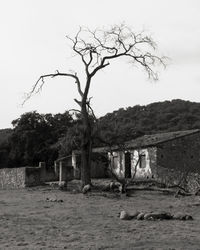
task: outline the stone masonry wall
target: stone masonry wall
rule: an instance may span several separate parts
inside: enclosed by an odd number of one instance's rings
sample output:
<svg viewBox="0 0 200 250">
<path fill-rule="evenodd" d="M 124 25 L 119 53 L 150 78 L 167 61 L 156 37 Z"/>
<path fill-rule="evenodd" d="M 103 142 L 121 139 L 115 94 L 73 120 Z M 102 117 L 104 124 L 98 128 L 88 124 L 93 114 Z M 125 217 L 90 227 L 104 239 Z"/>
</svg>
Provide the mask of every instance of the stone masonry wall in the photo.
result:
<svg viewBox="0 0 200 250">
<path fill-rule="evenodd" d="M 183 187 L 190 191 L 194 191 L 199 188 L 200 174 L 200 133 L 190 135 L 160 144 L 157 148 L 157 166 L 155 170 L 155 175 L 158 180 L 167 184 L 168 185 L 175 185 L 179 184 Z"/>
<path fill-rule="evenodd" d="M 23 168 L 8 168 L 0 169 L 0 189 L 5 189 L 9 188 L 9 189 L 21 188 L 25 187 L 25 167 L 21 167 Z"/>
<path fill-rule="evenodd" d="M 177 170 L 195 172 L 200 173 L 200 133 L 196 133 L 196 134 L 189 135 L 181 138 L 177 138 L 177 139 L 162 143 L 157 148 L 157 163 L 158 167 L 163 167 Z"/>
<path fill-rule="evenodd" d="M 0 189 L 12 189 L 23 188 L 31 186 L 35 186 L 43 184 L 45 180 L 44 172 L 44 169 L 41 167 L 22 167 L 20 168 L 6 168 L 0 169 Z"/>
<path fill-rule="evenodd" d="M 194 193 L 200 189 L 200 174 L 196 173 L 183 172 L 178 170 L 159 167 L 158 171 L 157 180 L 161 182 L 161 183 L 165 183 L 168 186 L 174 186 L 178 185 L 182 187 L 187 191 L 192 192 Z"/>
</svg>

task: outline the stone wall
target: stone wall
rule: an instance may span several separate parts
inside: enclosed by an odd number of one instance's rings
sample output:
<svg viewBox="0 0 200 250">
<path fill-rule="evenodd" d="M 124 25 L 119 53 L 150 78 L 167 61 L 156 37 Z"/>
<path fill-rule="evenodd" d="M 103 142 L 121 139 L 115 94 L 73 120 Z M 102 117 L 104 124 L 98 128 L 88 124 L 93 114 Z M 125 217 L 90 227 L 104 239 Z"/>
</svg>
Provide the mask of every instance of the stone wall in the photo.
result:
<svg viewBox="0 0 200 250">
<path fill-rule="evenodd" d="M 157 163 L 158 167 L 162 167 L 183 171 L 188 171 L 200 173 L 200 133 L 195 133 L 197 134 L 194 134 L 179 138 L 160 144 L 157 148 Z"/>
<path fill-rule="evenodd" d="M 25 176 L 26 168 L 24 167 L 20 168 L 8 168 L 0 169 L 0 189 L 4 189 L 11 188 L 15 189 L 16 188 L 21 188 L 25 187 Z"/>
<path fill-rule="evenodd" d="M 189 191 L 194 192 L 200 187 L 200 133 L 189 135 L 184 137 L 178 138 L 174 140 L 162 143 L 157 148 L 157 166 L 154 172 L 156 179 L 168 185 L 175 185 L 179 184 L 180 185 Z"/>
<path fill-rule="evenodd" d="M 27 187 L 40 185 L 44 183 L 45 179 L 44 178 L 44 169 L 40 167 L 23 167 L 19 168 L 6 168 L 0 169 L 0 189 L 14 189 Z"/>
<path fill-rule="evenodd" d="M 8 168 L 0 169 L 0 189 L 4 189 L 21 188 L 41 185 L 45 183 L 45 182 L 58 181 L 68 181 L 73 179 L 74 177 L 74 171 L 73 167 L 68 165 L 68 163 L 64 162 L 62 164 L 61 173 L 59 164 L 57 164 L 55 169 L 52 167 L 46 167 L 46 166 L 45 162 L 40 162 L 38 167 L 32 167 L 26 166 L 28 167 L 14 168 Z"/>
<path fill-rule="evenodd" d="M 200 174 L 196 173 L 190 173 L 187 177 L 187 187 L 190 192 L 196 192 L 196 191 L 200 190 Z"/>
<path fill-rule="evenodd" d="M 157 174 L 156 179 L 160 182 L 165 184 L 170 187 L 171 186 L 175 186 L 177 185 L 184 188 L 187 191 L 192 192 L 194 193 L 200 189 L 200 174 L 196 173 L 188 172 L 179 171 L 181 170 L 170 169 L 159 167 L 157 170 Z"/>
</svg>

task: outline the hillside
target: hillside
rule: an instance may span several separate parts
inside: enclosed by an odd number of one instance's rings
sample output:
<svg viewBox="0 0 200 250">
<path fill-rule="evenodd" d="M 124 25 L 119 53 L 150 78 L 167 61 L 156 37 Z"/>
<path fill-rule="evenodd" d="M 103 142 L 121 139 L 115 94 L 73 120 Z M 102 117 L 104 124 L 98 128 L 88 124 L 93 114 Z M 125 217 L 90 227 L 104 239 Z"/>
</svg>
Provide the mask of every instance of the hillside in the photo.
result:
<svg viewBox="0 0 200 250">
<path fill-rule="evenodd" d="M 117 137 L 123 139 L 130 139 L 135 137 L 138 133 L 145 134 L 149 134 L 161 132 L 184 130 L 200 128 L 200 103 L 198 103 L 176 99 L 171 101 L 158 102 L 143 106 L 138 105 L 124 109 L 122 108 L 118 110 L 111 113 L 106 114 L 105 116 L 100 118 L 100 128 L 105 138 L 109 138 L 114 141 Z"/>
</svg>

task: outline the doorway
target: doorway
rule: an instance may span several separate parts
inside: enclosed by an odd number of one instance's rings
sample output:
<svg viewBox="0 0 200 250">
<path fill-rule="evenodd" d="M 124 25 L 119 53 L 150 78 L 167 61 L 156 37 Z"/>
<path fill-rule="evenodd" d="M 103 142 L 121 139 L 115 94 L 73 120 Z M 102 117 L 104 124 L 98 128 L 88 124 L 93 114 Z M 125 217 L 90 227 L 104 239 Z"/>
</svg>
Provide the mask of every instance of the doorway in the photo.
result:
<svg viewBox="0 0 200 250">
<path fill-rule="evenodd" d="M 131 153 L 130 152 L 126 152 L 125 155 L 125 178 L 131 178 Z"/>
</svg>

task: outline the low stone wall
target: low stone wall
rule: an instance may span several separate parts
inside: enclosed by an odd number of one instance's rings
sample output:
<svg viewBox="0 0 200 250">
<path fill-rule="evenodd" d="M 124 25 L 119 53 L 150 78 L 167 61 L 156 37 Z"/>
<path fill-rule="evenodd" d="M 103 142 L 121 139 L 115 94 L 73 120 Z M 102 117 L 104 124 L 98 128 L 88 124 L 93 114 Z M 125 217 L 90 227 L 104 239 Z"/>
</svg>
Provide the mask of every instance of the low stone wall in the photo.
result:
<svg viewBox="0 0 200 250">
<path fill-rule="evenodd" d="M 20 168 L 6 168 L 0 169 L 0 189 L 12 189 L 23 188 L 27 187 L 40 185 L 44 183 L 44 168 L 40 167 L 22 167 Z"/>
<path fill-rule="evenodd" d="M 27 168 L 23 167 L 21 168 L 8 168 L 0 169 L 0 189 L 5 189 L 9 188 L 13 189 L 17 188 L 21 188 L 25 187 L 25 179 L 26 173 L 25 175 L 26 169 Z"/>
<path fill-rule="evenodd" d="M 200 175 L 199 173 L 187 172 L 179 171 L 174 169 L 170 169 L 162 167 L 159 166 L 157 169 L 157 175 L 155 176 L 157 180 L 161 182 L 166 184 L 168 186 L 179 185 L 184 188 L 190 192 L 195 192 L 200 189 Z"/>
<path fill-rule="evenodd" d="M 45 163 L 41 162 L 40 161 L 39 167 L 32 167 L 28 166 L 19 168 L 6 168 L 0 169 L 0 189 L 12 189 L 28 187 L 41 185 L 45 183 L 45 182 L 54 181 L 59 181 L 59 176 L 57 176 L 53 168 L 46 168 L 46 167 Z M 62 180 L 60 181 L 68 181 L 73 179 L 73 167 L 71 166 L 67 166 L 63 164 L 61 174 L 58 175 L 60 175 Z"/>
<path fill-rule="evenodd" d="M 198 191 L 200 188 L 200 174 L 196 173 L 190 173 L 192 174 L 188 175 L 187 179 L 187 183 L 188 189 L 189 191 L 194 192 Z"/>
</svg>

